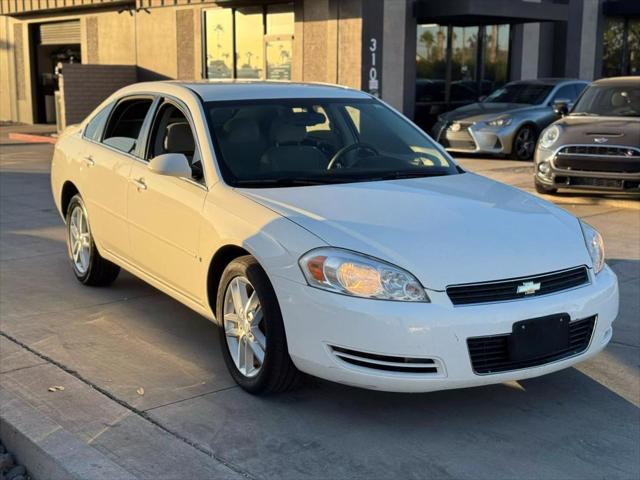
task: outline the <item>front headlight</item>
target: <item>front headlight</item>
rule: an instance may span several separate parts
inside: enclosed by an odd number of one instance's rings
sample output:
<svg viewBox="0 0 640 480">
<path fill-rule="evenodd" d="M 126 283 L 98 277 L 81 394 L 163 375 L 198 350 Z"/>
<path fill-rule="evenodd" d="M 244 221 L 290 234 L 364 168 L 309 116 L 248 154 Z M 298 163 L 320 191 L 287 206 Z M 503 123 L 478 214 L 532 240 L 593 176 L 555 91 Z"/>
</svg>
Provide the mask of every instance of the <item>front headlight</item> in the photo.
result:
<svg viewBox="0 0 640 480">
<path fill-rule="evenodd" d="M 310 286 L 334 292 L 358 297 L 400 301 L 429 302 L 429 298 L 419 281 L 411 274 L 395 266 L 381 260 L 347 250 L 337 248 L 323 247 L 311 251 L 300 258 L 299 264 L 307 281 Z"/>
<path fill-rule="evenodd" d="M 540 145 L 544 148 L 548 149 L 557 141 L 559 137 L 561 132 L 559 126 L 553 125 L 545 130 L 542 134 L 540 138 Z"/>
<path fill-rule="evenodd" d="M 510 125 L 512 122 L 512 118 L 510 117 L 501 117 L 486 122 L 487 125 L 494 127 L 501 127 Z"/>
<path fill-rule="evenodd" d="M 604 268 L 605 262 L 605 252 L 603 239 L 599 232 L 587 223 L 580 221 L 581 226 L 587 249 L 592 260 L 593 268 L 596 274 L 600 272 Z"/>
</svg>

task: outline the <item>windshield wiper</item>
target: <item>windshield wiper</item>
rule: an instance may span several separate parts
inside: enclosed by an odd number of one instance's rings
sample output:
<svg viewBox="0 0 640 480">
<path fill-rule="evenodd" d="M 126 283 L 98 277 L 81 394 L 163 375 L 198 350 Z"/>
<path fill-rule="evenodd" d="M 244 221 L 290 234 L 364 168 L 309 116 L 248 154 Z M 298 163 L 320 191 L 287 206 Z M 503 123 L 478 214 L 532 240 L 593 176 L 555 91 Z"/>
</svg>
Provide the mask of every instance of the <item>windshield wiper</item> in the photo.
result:
<svg viewBox="0 0 640 480">
<path fill-rule="evenodd" d="M 449 175 L 449 172 L 409 172 L 398 171 L 394 172 L 390 172 L 370 179 L 371 180 L 392 180 L 397 179 L 420 178 L 427 177 L 444 176 Z"/>
<path fill-rule="evenodd" d="M 275 179 L 268 178 L 264 179 L 248 179 L 238 180 L 235 182 L 235 186 L 242 187 L 249 187 L 253 186 L 262 187 L 281 187 L 304 186 L 321 185 L 335 183 L 339 183 L 336 179 L 326 178 L 277 178 Z"/>
</svg>

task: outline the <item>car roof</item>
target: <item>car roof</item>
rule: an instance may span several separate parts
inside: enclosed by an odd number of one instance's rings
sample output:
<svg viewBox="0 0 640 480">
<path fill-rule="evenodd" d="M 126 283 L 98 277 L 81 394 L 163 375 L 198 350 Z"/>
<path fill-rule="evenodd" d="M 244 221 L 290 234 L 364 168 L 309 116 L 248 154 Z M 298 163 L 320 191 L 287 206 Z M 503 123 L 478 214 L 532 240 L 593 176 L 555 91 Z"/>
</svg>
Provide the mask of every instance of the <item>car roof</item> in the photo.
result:
<svg viewBox="0 0 640 480">
<path fill-rule="evenodd" d="M 605 86 L 623 86 L 621 87 L 630 86 L 640 86 L 640 77 L 634 77 L 629 76 L 625 77 L 618 77 L 606 78 L 595 81 L 592 85 Z"/>
<path fill-rule="evenodd" d="M 566 82 L 576 82 L 587 83 L 589 82 L 574 78 L 554 78 L 548 77 L 550 78 L 527 79 L 510 82 L 510 84 L 528 84 L 547 85 L 551 86 Z"/>
<path fill-rule="evenodd" d="M 371 96 L 361 91 L 341 86 L 316 83 L 304 83 L 273 81 L 256 81 L 234 80 L 212 81 L 205 81 L 182 82 L 172 81 L 160 83 L 177 84 L 194 92 L 204 101 L 253 100 L 272 99 L 331 98 L 366 99 Z"/>
</svg>

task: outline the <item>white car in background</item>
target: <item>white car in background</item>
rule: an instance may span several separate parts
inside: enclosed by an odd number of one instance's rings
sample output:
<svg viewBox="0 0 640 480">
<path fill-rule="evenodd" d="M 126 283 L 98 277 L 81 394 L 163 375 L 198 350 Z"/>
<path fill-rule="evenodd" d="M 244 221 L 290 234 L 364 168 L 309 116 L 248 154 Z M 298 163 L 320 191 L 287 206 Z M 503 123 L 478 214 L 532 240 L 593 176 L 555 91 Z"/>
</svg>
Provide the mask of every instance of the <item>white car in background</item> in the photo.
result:
<svg viewBox="0 0 640 480">
<path fill-rule="evenodd" d="M 116 92 L 80 125 L 66 130 L 56 145 L 51 172 L 54 200 L 67 225 L 69 255 L 75 276 L 87 286 L 113 283 L 122 267 L 218 324 L 223 355 L 234 380 L 252 394 L 281 391 L 293 385 L 300 371 L 345 384 L 379 390 L 417 392 L 481 385 L 533 377 L 566 368 L 597 353 L 609 342 L 618 307 L 617 276 L 605 265 L 602 238 L 593 228 L 551 204 L 516 189 L 464 171 L 439 145 L 390 107 L 363 92 L 332 86 L 280 83 L 194 83 L 160 82 L 133 85 Z"/>
</svg>

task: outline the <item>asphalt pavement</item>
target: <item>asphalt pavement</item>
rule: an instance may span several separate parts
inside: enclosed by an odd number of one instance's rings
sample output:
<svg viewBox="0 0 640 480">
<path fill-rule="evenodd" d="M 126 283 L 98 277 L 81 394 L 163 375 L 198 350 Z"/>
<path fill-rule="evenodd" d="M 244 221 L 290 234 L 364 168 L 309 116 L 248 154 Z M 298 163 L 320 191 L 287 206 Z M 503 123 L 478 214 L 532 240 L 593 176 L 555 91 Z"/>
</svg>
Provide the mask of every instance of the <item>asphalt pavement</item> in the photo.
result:
<svg viewBox="0 0 640 480">
<path fill-rule="evenodd" d="M 23 449 L 29 438 L 43 451 L 52 451 L 56 461 L 42 466 L 41 472 L 72 472 L 80 478 L 241 478 L 272 479 L 413 478 L 534 479 L 640 478 L 640 211 L 632 201 L 599 195 L 565 195 L 552 200 L 600 229 L 606 242 L 608 261 L 620 278 L 621 308 L 610 346 L 597 357 L 572 368 L 540 378 L 495 386 L 421 394 L 397 394 L 367 391 L 309 378 L 294 392 L 266 398 L 252 397 L 236 387 L 225 368 L 213 324 L 124 271 L 111 288 L 84 288 L 73 277 L 66 257 L 63 224 L 52 202 L 49 180 L 52 145 L 0 144 L 0 408 L 2 441 L 29 470 L 40 457 Z M 460 160 L 465 168 L 526 189 L 532 188 L 530 163 L 478 158 Z M 542 248 L 553 248 L 553 236 Z"/>
</svg>

